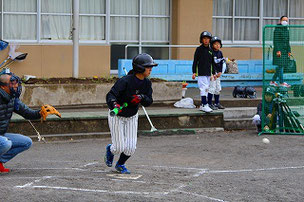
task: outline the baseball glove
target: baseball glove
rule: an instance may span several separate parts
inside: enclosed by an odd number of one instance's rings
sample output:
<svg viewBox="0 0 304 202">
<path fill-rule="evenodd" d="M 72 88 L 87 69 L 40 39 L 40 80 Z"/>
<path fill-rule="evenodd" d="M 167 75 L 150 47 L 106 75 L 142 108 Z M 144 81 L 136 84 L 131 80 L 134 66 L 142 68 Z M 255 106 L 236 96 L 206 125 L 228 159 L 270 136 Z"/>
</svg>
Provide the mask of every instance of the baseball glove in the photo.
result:
<svg viewBox="0 0 304 202">
<path fill-rule="evenodd" d="M 54 114 L 59 117 L 61 118 L 61 115 L 53 106 L 49 105 L 43 105 L 41 108 L 40 115 L 41 113 L 41 120 L 42 118 L 45 122 L 47 116 L 50 114 Z"/>
</svg>

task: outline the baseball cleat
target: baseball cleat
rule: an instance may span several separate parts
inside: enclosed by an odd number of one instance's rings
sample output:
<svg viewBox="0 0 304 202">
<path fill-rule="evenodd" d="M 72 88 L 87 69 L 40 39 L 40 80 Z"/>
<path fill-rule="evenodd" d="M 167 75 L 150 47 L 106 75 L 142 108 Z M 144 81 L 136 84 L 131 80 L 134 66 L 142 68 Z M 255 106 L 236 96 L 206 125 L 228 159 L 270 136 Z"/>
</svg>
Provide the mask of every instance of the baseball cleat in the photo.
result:
<svg viewBox="0 0 304 202">
<path fill-rule="evenodd" d="M 199 109 L 201 111 L 207 112 L 208 113 L 213 111 L 209 106 L 208 104 L 204 105 L 201 105 Z"/>
<path fill-rule="evenodd" d="M 119 173 L 124 174 L 130 174 L 130 171 L 124 166 L 126 165 L 122 165 L 116 164 L 115 168 Z"/>
<path fill-rule="evenodd" d="M 110 149 L 111 145 L 112 144 L 108 144 L 106 148 L 106 153 L 104 157 L 104 160 L 106 164 L 108 167 L 112 167 L 113 162 L 114 158 L 114 156 L 111 151 Z"/>
<path fill-rule="evenodd" d="M 218 110 L 218 107 L 214 104 L 215 105 L 212 104 L 208 106 L 213 110 Z"/>
<path fill-rule="evenodd" d="M 225 109 L 224 105 L 223 107 L 220 103 L 216 104 L 213 105 L 219 109 Z"/>
</svg>

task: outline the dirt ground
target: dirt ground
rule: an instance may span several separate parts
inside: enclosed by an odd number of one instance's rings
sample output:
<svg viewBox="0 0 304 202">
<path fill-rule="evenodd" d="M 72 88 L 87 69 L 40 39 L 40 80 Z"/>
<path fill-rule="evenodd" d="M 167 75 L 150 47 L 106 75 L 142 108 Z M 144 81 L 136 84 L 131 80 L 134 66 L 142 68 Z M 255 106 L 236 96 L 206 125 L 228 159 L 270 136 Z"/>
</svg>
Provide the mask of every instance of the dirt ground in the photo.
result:
<svg viewBox="0 0 304 202">
<path fill-rule="evenodd" d="M 117 81 L 118 79 L 118 77 L 91 77 L 77 78 L 69 77 L 67 78 L 30 78 L 30 79 L 26 81 L 24 79 L 24 83 L 27 84 L 89 84 L 108 83 L 113 83 Z M 155 78 L 150 78 L 151 82 L 163 82 L 166 81 L 161 79 Z"/>
<path fill-rule="evenodd" d="M 285 201 L 301 201 L 304 197 L 303 189 L 304 185 L 304 136 L 258 136 L 254 131 L 229 131 L 213 133 L 203 133 L 192 135 L 154 136 L 140 136 L 138 140 L 138 147 L 136 152 L 127 163 L 127 167 L 131 170 L 131 175 L 120 175 L 114 172 L 114 168 L 107 168 L 103 161 L 106 145 L 110 143 L 110 139 L 90 139 L 75 141 L 52 142 L 45 144 L 36 142 L 30 150 L 21 154 L 5 165 L 12 169 L 11 173 L 0 175 L 1 201 L 138 201 Z M 266 144 L 261 141 L 265 137 L 270 140 L 270 144 Z"/>
</svg>

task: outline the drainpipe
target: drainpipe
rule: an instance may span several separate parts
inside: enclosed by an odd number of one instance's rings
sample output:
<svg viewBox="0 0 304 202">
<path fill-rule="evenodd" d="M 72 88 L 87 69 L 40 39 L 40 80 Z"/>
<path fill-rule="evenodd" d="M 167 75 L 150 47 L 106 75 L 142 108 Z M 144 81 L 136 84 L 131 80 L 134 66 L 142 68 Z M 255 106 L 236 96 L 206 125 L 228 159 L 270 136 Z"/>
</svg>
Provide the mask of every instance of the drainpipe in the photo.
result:
<svg viewBox="0 0 304 202">
<path fill-rule="evenodd" d="M 73 27 L 72 33 L 73 39 L 73 76 L 74 78 L 78 78 L 79 74 L 79 0 L 73 0 L 73 23 L 72 21 Z"/>
</svg>

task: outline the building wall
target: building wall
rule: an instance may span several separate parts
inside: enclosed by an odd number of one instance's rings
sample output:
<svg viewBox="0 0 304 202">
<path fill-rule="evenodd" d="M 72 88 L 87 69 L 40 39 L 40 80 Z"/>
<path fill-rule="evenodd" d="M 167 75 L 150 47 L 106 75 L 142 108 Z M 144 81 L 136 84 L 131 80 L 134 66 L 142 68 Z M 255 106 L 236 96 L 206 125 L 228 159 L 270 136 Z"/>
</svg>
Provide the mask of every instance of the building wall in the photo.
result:
<svg viewBox="0 0 304 202">
<path fill-rule="evenodd" d="M 22 63 L 15 62 L 10 67 L 12 72 L 13 72 L 20 76 L 25 75 L 34 75 L 40 78 L 63 77 L 72 77 L 72 59 L 73 49 L 72 45 L 22 45 L 17 51 L 29 53 L 27 57 Z M 172 0 L 172 21 L 171 44 L 176 45 L 195 45 L 199 46 L 199 37 L 201 32 L 205 30 L 212 31 L 213 0 Z M 110 66 L 111 56 L 110 45 L 80 45 L 79 64 L 79 77 L 106 76 L 110 76 Z M 223 49 L 224 56 L 233 59 L 243 60 L 254 59 L 262 59 L 262 48 L 229 48 L 224 46 Z M 195 48 L 172 48 L 172 59 L 192 60 Z M 8 56 L 8 48 L 0 52 L 0 58 L 2 62 Z"/>
<path fill-rule="evenodd" d="M 206 30 L 212 32 L 213 0 L 174 0 L 172 7 L 172 44 L 181 45 L 199 45 L 199 37 L 201 33 Z M 222 48 L 225 57 L 241 60 L 256 59 L 262 59 L 262 48 L 245 48 Z M 194 54 L 195 48 L 172 48 L 172 58 L 175 59 L 192 60 Z"/>
<path fill-rule="evenodd" d="M 72 77 L 73 67 L 73 49 L 72 45 L 21 45 L 17 52 L 29 53 L 27 57 L 24 61 L 20 62 L 15 62 L 9 66 L 12 72 L 20 76 L 25 75 L 33 75 L 39 78 L 64 77 Z M 106 45 L 100 46 L 89 46 L 79 46 L 79 77 L 106 76 L 110 76 L 110 46 Z M 8 48 L 0 52 L 0 58 L 2 62 L 8 55 L 9 48 Z"/>
</svg>

